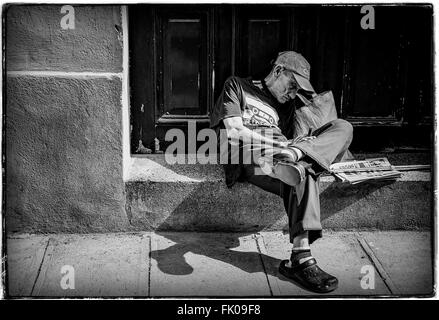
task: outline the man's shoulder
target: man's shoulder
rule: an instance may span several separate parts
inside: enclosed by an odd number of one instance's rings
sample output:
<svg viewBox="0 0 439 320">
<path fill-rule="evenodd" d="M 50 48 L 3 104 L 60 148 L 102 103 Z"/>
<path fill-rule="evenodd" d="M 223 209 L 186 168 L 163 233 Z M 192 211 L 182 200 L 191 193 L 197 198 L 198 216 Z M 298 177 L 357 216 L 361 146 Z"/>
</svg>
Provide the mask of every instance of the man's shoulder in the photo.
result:
<svg viewBox="0 0 439 320">
<path fill-rule="evenodd" d="M 251 78 L 244 78 L 236 76 L 231 76 L 226 79 L 225 83 L 233 83 L 242 85 L 243 84 L 248 85 L 252 83 Z"/>
<path fill-rule="evenodd" d="M 225 82 L 227 84 L 233 84 L 243 86 L 256 86 L 256 84 L 261 82 L 262 81 L 256 80 L 252 80 L 252 77 L 244 78 L 236 76 L 231 76 L 227 78 Z"/>
<path fill-rule="evenodd" d="M 248 91 L 252 92 L 256 90 L 257 91 L 262 89 L 262 81 L 260 80 L 254 80 L 250 77 L 245 78 L 236 76 L 231 76 L 226 79 L 225 84 L 226 87 L 230 87 L 239 88 L 243 90 L 244 91 Z"/>
</svg>

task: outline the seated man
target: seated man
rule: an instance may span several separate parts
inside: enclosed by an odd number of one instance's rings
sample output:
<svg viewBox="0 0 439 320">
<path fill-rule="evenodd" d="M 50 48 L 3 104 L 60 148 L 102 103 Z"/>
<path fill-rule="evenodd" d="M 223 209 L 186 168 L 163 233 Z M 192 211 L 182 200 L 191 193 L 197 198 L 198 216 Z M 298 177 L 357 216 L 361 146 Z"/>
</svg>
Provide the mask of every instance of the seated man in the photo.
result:
<svg viewBox="0 0 439 320">
<path fill-rule="evenodd" d="M 340 160 L 348 149 L 352 139 L 352 126 L 346 121 L 339 119 L 330 122 L 322 128 L 314 131 L 311 135 L 288 141 L 280 128 L 282 124 L 286 131 L 293 123 L 291 117 L 299 101 L 295 99 L 299 89 L 302 94 L 316 94 L 309 80 L 310 66 L 303 56 L 293 51 L 287 51 L 279 54 L 269 75 L 261 81 L 231 77 L 226 81 L 222 93 L 210 114 L 212 128 L 226 130 L 228 138 L 233 141 L 239 140 L 241 145 L 254 146 L 250 150 L 260 149 L 259 156 L 252 154 L 250 166 L 240 162 L 234 165 L 229 163 L 224 165 L 226 173 L 226 182 L 229 187 L 242 178 L 266 190 L 282 196 L 289 221 L 290 241 L 293 245 L 290 259 L 282 261 L 279 267 L 280 273 L 314 292 L 323 293 L 335 290 L 339 284 L 337 278 L 325 272 L 317 266 L 316 260 L 311 255 L 310 244 L 322 236 L 322 228 L 320 220 L 320 207 L 318 178 L 321 173 L 329 169 L 330 164 Z M 258 166 L 264 167 L 263 174 L 257 170 Z M 285 114 L 291 115 L 287 120 Z M 228 154 L 229 158 L 237 156 Z M 256 147 L 255 141 L 259 142 Z"/>
</svg>

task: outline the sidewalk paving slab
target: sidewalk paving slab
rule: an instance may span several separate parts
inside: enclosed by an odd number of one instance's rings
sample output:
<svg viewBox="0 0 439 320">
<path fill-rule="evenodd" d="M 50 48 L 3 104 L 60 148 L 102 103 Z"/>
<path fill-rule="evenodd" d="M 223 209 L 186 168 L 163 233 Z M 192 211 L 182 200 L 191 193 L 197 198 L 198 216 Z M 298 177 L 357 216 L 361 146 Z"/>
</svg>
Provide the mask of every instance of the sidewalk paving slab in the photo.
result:
<svg viewBox="0 0 439 320">
<path fill-rule="evenodd" d="M 38 275 L 38 271 L 41 265 L 48 242 L 49 236 L 33 235 L 21 235 L 19 236 L 11 237 L 7 239 L 7 259 L 8 281 L 9 295 L 14 296 L 30 296 L 36 279 Z"/>
<path fill-rule="evenodd" d="M 148 280 L 149 264 L 148 260 L 150 239 L 148 234 L 94 234 L 92 235 L 58 235 L 51 237 L 44 261 L 34 289 L 33 296 L 61 297 L 66 296 L 87 297 L 116 296 L 148 296 Z M 72 266 L 74 271 L 74 289 L 62 289 L 61 282 L 63 277 L 67 276 L 67 272 L 60 269 L 64 266 Z"/>
<path fill-rule="evenodd" d="M 322 269 L 338 277 L 340 287 L 332 293 L 320 295 L 307 291 L 278 273 L 278 267 L 281 260 L 289 258 L 291 247 L 287 233 L 269 231 L 257 233 L 229 233 L 173 232 L 71 235 L 16 235 L 7 237 L 8 294 L 13 297 L 28 296 L 51 297 L 101 297 L 105 296 L 178 297 L 259 297 L 280 296 L 284 297 L 367 296 L 429 295 L 432 291 L 432 275 L 431 238 L 428 232 L 387 231 L 337 232 L 324 231 L 324 238 L 316 241 L 312 246 L 314 255 Z M 60 272 L 65 265 L 73 267 L 75 278 L 75 289 L 62 289 L 61 282 L 65 275 Z M 363 289 L 361 285 L 365 265 L 374 268 L 374 289 Z"/>
<path fill-rule="evenodd" d="M 152 237 L 151 268 L 151 296 L 235 296 L 271 296 L 267 280 L 254 236 L 250 234 L 212 233 L 166 233 L 157 233 Z"/>
<path fill-rule="evenodd" d="M 395 294 L 400 295 L 431 295 L 433 292 L 433 270 L 432 247 L 431 238 L 429 232 L 410 232 L 395 231 L 391 232 L 361 232 L 360 235 L 364 238 L 374 254 L 390 277 L 396 288 Z"/>
<path fill-rule="evenodd" d="M 375 285 L 373 289 L 363 289 L 361 285 L 361 279 L 366 273 L 362 274 L 362 268 L 372 264 L 362 249 L 352 232 L 351 233 L 339 232 L 335 233 L 325 232 L 323 238 L 316 241 L 312 246 L 312 252 L 320 267 L 327 272 L 337 277 L 339 281 L 339 288 L 330 293 L 324 294 L 312 293 L 302 288 L 279 273 L 278 268 L 281 260 L 289 259 L 292 247 L 289 241 L 289 236 L 280 232 L 261 232 L 259 240 L 264 263 L 266 268 L 270 285 L 275 296 L 317 296 L 321 297 L 328 296 L 366 296 L 389 295 L 390 292 L 377 273 L 375 277 Z"/>
</svg>

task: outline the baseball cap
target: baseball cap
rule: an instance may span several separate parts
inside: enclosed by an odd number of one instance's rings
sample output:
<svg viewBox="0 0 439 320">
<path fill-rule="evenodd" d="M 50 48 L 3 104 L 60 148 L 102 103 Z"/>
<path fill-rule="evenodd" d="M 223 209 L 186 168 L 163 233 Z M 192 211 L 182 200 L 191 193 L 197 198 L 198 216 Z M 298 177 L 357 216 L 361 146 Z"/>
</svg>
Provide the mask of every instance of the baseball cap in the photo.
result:
<svg viewBox="0 0 439 320">
<path fill-rule="evenodd" d="M 296 52 L 292 51 L 285 51 L 279 53 L 275 61 L 275 65 L 280 65 L 293 72 L 294 77 L 298 84 L 301 89 L 311 92 L 315 92 L 310 82 L 310 65 L 306 59 L 300 54 Z"/>
</svg>

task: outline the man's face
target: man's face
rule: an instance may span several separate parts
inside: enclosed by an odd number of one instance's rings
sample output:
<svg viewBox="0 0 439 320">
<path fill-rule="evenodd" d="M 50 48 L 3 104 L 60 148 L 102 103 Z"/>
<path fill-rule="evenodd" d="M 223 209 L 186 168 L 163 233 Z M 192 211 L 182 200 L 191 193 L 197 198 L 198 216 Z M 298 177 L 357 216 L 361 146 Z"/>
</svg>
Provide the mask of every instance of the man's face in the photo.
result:
<svg viewBox="0 0 439 320">
<path fill-rule="evenodd" d="M 294 77 L 292 72 L 288 70 L 282 69 L 275 80 L 271 89 L 273 94 L 278 101 L 283 104 L 295 98 L 299 87 Z"/>
</svg>

